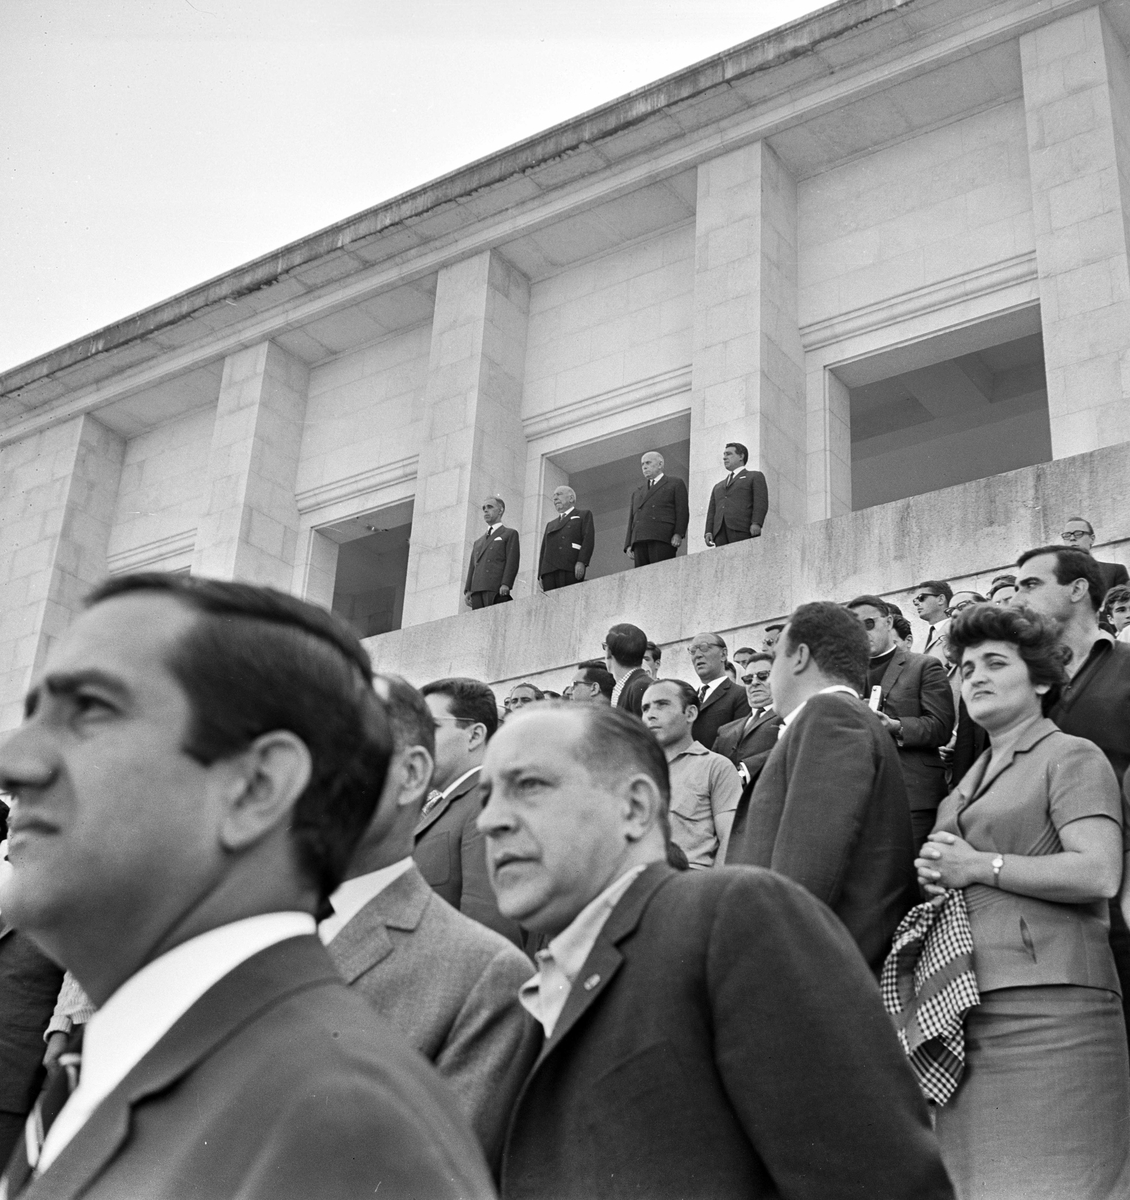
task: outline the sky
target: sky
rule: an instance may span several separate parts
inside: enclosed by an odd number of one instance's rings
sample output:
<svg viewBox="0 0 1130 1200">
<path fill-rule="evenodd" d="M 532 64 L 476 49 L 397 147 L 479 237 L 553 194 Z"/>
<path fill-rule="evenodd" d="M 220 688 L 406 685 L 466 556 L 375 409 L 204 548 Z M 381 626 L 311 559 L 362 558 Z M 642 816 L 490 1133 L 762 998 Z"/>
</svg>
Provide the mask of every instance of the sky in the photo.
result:
<svg viewBox="0 0 1130 1200">
<path fill-rule="evenodd" d="M 4 0 L 0 5 L 0 372 L 474 160 L 823 6 L 804 0 L 118 0 Z"/>
</svg>

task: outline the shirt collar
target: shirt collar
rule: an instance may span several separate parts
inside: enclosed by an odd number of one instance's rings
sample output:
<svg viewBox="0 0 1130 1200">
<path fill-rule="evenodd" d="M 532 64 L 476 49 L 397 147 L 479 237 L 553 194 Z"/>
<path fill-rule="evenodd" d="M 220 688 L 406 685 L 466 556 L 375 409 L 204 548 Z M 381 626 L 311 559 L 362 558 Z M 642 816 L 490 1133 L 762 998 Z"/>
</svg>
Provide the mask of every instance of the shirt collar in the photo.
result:
<svg viewBox="0 0 1130 1200">
<path fill-rule="evenodd" d="M 656 484 L 664 477 L 664 473 L 662 472 L 652 478 L 649 482 L 652 484 Z"/>
<path fill-rule="evenodd" d="M 706 746 L 696 740 L 692 740 L 691 745 L 677 754 L 670 760 L 671 764 L 686 755 L 705 755 L 711 753 Z"/>
<path fill-rule="evenodd" d="M 569 508 L 563 511 L 560 515 L 561 517 L 565 517 L 571 514 L 574 510 L 575 506 L 570 506 Z"/>
<path fill-rule="evenodd" d="M 481 771 L 481 763 L 474 766 L 446 786 L 441 793 L 441 798 L 446 800 L 474 773 Z"/>
<path fill-rule="evenodd" d="M 489 536 L 495 533 L 495 531 L 502 527 L 503 522 L 498 522 L 493 524 L 488 527 L 487 536 Z"/>
<path fill-rule="evenodd" d="M 626 871 L 587 905 L 562 932 L 557 935 L 536 956 L 539 966 L 539 972 L 522 986 L 519 993 L 520 1002 L 543 1026 L 547 1038 L 551 1036 L 573 983 L 583 967 L 612 911 L 634 881 L 651 864 L 641 864 Z M 554 979 L 554 985 L 548 994 L 542 989 L 542 982 Z"/>
<path fill-rule="evenodd" d="M 308 913 L 286 911 L 262 914 L 224 925 L 185 941 L 141 968 L 115 991 L 87 1023 L 84 1035 L 80 1083 L 50 1130 L 39 1164 L 43 1170 L 96 1108 L 206 991 L 246 960 L 275 943 L 315 932 L 314 918 Z"/>
<path fill-rule="evenodd" d="M 318 924 L 318 934 L 324 944 L 328 944 L 339 931 L 366 905 L 413 865 L 412 857 L 408 856 L 386 867 L 344 881 L 329 898 L 334 914 Z"/>
<path fill-rule="evenodd" d="M 847 685 L 831 685 L 821 689 L 815 695 L 839 692 L 844 692 L 859 700 L 859 692 Z M 787 728 L 796 718 L 807 702 L 807 700 L 799 705 L 786 716 L 782 718 L 782 727 Z"/>
</svg>

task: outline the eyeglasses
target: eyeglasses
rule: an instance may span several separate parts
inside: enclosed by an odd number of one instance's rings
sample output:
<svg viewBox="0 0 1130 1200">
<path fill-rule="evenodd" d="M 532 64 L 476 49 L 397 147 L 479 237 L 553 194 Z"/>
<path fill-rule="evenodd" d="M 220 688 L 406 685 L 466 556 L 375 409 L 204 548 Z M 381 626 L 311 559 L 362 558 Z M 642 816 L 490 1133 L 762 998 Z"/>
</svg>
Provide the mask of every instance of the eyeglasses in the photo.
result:
<svg viewBox="0 0 1130 1200">
<path fill-rule="evenodd" d="M 741 679 L 744 684 L 748 684 L 752 683 L 754 679 L 763 683 L 769 679 L 770 675 L 770 670 L 765 670 L 743 675 Z"/>
<path fill-rule="evenodd" d="M 933 598 L 939 598 L 939 593 L 923 592 L 913 597 L 913 601 L 917 603 L 922 603 L 927 600 Z"/>
<path fill-rule="evenodd" d="M 879 620 L 875 618 L 859 618 L 860 622 L 866 631 L 870 632 L 874 630 Z"/>
<path fill-rule="evenodd" d="M 973 606 L 979 602 L 971 599 L 950 606 L 947 611 L 951 615 L 955 615 Z"/>
<path fill-rule="evenodd" d="M 1085 530 L 1073 530 L 1071 531 L 1065 531 L 1061 533 L 1061 539 L 1066 542 L 1074 541 L 1093 536 L 1094 535 Z"/>
</svg>

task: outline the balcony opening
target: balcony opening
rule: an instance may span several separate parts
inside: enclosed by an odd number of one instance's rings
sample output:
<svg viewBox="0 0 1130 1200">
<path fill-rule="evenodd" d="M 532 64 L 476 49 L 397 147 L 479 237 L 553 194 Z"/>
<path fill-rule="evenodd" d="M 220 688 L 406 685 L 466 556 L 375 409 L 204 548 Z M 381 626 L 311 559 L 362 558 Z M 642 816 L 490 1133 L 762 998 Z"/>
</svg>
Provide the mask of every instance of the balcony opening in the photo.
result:
<svg viewBox="0 0 1130 1200">
<path fill-rule="evenodd" d="M 366 638 L 401 628 L 407 574 L 409 539 L 411 530 L 412 502 L 408 502 L 352 518 L 318 531 L 337 544 L 332 610 L 348 622 L 359 637 Z"/>
</svg>

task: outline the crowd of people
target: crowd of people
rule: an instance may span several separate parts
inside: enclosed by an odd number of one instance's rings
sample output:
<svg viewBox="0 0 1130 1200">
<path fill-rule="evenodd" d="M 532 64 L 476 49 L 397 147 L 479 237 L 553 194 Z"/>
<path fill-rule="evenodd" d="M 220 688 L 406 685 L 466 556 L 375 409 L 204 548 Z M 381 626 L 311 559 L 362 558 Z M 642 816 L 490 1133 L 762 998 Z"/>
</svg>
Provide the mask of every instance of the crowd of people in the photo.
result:
<svg viewBox="0 0 1130 1200">
<path fill-rule="evenodd" d="M 720 632 L 700 631 L 688 643 L 693 682 L 676 676 L 643 628 L 618 622 L 559 695 L 522 681 L 504 698 L 471 676 L 412 683 L 373 671 L 362 645 L 330 614 L 269 589 L 158 573 L 119 577 L 98 588 L 32 683 L 25 722 L 0 745 L 0 787 L 9 802 L 7 861 L 0 868 L 0 1193 L 4 1197 L 609 1197 L 869 1197 L 1085 1200 L 1130 1196 L 1130 822 L 1130 590 L 1124 566 L 1094 560 L 1092 526 L 1074 518 L 1059 543 L 1024 550 L 983 596 L 935 578 L 913 590 L 923 638 L 891 601 L 872 594 L 809 602 L 732 654 Z"/>
</svg>

